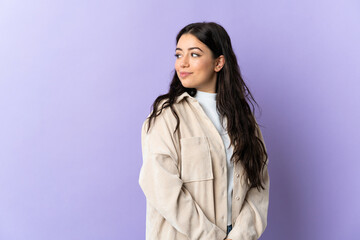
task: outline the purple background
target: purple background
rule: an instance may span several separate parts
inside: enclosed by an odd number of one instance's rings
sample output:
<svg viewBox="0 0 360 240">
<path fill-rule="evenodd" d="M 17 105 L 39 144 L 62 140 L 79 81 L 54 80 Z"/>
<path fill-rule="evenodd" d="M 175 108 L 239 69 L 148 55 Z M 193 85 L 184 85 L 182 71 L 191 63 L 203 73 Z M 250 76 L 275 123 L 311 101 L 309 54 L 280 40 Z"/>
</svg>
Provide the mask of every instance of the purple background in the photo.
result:
<svg viewBox="0 0 360 240">
<path fill-rule="evenodd" d="M 142 160 L 140 137 L 141 125 L 150 111 L 150 107 L 155 97 L 167 91 L 175 61 L 174 53 L 176 33 L 188 23 L 198 21 L 215 21 L 223 25 L 230 35 L 244 79 L 261 107 L 263 114 L 256 113 L 258 121 L 264 126 L 262 130 L 270 156 L 269 171 L 271 182 L 268 226 L 261 239 L 277 240 L 282 239 L 302 240 L 315 239 L 359 239 L 360 233 L 359 127 L 360 107 L 360 1 L 309 1 L 280 1 L 138 1 L 21 1 L 7 0 L 0 3 L 0 240 L 86 240 L 145 239 L 145 198 L 138 184 L 138 178 Z"/>
</svg>

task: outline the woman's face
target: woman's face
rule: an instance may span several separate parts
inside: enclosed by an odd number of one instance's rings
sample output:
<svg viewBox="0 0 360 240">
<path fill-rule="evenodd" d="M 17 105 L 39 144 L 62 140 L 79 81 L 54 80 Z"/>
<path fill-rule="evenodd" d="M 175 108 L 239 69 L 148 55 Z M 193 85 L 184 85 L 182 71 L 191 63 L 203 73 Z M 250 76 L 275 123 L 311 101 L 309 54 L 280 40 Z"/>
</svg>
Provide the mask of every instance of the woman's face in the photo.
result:
<svg viewBox="0 0 360 240">
<path fill-rule="evenodd" d="M 176 59 L 175 65 L 175 69 L 180 80 L 183 86 L 187 88 L 195 88 L 201 91 L 215 93 L 216 79 L 217 72 L 220 71 L 224 63 L 223 55 L 214 60 L 210 49 L 203 43 L 197 39 L 194 35 L 190 34 L 183 34 L 180 38 L 177 44 L 175 53 Z"/>
</svg>

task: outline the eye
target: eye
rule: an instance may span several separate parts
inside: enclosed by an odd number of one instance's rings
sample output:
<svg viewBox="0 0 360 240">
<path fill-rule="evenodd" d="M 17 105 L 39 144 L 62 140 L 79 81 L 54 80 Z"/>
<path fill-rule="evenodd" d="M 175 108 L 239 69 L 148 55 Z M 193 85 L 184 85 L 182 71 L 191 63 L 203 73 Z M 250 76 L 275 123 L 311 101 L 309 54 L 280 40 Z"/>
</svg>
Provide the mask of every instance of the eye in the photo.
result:
<svg viewBox="0 0 360 240">
<path fill-rule="evenodd" d="M 194 57 L 199 57 L 200 55 L 196 53 L 192 53 L 192 57 L 193 55 L 197 55 Z"/>
<path fill-rule="evenodd" d="M 179 58 L 180 54 L 175 54 L 174 56 L 177 58 Z"/>
</svg>

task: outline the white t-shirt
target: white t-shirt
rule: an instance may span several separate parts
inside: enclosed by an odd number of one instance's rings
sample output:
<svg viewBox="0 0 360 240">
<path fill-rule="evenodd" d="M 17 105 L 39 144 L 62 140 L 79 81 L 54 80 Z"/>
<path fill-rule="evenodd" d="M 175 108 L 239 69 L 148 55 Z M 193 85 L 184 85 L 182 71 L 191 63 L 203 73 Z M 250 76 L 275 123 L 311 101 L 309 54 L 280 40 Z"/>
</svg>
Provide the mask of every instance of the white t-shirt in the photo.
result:
<svg viewBox="0 0 360 240">
<path fill-rule="evenodd" d="M 230 144 L 230 139 L 228 135 L 225 127 L 221 126 L 220 117 L 219 113 L 217 112 L 216 105 L 216 93 L 210 93 L 197 90 L 195 97 L 198 101 L 206 114 L 213 123 L 223 140 L 224 146 L 226 151 L 227 163 L 227 182 L 228 202 L 227 200 L 228 206 L 228 210 L 227 219 L 228 225 L 231 225 L 231 217 L 232 203 L 233 181 L 233 163 L 230 162 L 230 159 L 233 153 L 233 147 L 228 148 Z M 226 123 L 224 120 L 224 124 Z"/>
</svg>

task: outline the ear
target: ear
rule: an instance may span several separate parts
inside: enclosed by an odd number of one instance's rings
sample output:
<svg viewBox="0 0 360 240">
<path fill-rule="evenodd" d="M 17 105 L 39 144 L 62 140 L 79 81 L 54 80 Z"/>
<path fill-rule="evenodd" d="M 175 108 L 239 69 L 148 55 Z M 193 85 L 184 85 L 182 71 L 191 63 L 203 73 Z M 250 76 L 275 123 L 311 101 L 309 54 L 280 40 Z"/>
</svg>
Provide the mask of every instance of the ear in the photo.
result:
<svg viewBox="0 0 360 240">
<path fill-rule="evenodd" d="M 215 64 L 214 72 L 215 70 L 215 72 L 219 72 L 223 67 L 225 63 L 225 59 L 223 55 L 221 55 L 216 59 Z"/>
</svg>

